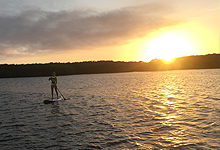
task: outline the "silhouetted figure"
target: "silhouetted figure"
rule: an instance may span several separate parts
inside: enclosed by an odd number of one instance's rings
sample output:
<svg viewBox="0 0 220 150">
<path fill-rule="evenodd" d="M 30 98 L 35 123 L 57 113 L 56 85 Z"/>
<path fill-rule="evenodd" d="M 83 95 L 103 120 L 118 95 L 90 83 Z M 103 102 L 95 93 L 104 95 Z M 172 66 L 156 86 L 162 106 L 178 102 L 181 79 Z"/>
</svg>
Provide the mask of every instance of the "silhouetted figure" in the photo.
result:
<svg viewBox="0 0 220 150">
<path fill-rule="evenodd" d="M 57 86 L 57 79 L 56 74 L 57 73 L 53 72 L 51 77 L 48 79 L 51 80 L 51 88 L 52 100 L 53 98 L 53 90 L 54 88 L 57 96 L 57 100 L 58 99 L 58 95 Z"/>
</svg>

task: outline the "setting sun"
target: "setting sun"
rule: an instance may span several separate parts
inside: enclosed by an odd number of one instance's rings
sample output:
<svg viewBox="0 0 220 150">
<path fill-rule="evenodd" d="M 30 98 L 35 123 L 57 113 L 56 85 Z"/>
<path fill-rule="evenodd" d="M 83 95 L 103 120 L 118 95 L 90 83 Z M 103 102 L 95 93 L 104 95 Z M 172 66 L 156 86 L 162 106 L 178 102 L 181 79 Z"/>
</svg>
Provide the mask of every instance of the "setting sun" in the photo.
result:
<svg viewBox="0 0 220 150">
<path fill-rule="evenodd" d="M 191 45 L 188 41 L 181 37 L 176 35 L 162 35 L 164 36 L 156 37 L 149 43 L 149 44 L 146 49 L 146 57 L 148 57 L 148 55 L 152 55 L 150 56 L 158 59 L 162 59 L 166 61 L 169 61 L 176 57 L 191 55 L 193 54 L 192 46 Z"/>
</svg>

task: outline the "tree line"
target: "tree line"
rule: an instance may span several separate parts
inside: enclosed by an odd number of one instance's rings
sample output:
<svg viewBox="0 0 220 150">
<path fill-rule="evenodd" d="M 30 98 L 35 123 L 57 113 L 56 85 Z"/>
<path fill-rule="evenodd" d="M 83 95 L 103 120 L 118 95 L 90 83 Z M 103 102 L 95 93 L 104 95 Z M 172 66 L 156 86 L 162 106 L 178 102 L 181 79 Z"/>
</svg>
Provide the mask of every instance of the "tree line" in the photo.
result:
<svg viewBox="0 0 220 150">
<path fill-rule="evenodd" d="M 136 62 L 111 61 L 91 61 L 67 63 L 52 63 L 54 62 L 43 64 L 18 64 L 20 65 L 12 64 L 0 64 L 0 78 L 24 77 L 33 77 L 46 76 L 50 76 L 54 70 L 58 75 L 66 75 L 89 74 L 108 73 L 131 72 L 154 71 L 176 70 L 191 69 L 207 69 L 220 68 L 220 54 L 209 54 L 207 55 L 201 55 L 181 57 L 177 58 L 170 63 L 164 63 L 164 61 L 159 59 L 155 59 L 147 63 L 142 61 Z"/>
</svg>

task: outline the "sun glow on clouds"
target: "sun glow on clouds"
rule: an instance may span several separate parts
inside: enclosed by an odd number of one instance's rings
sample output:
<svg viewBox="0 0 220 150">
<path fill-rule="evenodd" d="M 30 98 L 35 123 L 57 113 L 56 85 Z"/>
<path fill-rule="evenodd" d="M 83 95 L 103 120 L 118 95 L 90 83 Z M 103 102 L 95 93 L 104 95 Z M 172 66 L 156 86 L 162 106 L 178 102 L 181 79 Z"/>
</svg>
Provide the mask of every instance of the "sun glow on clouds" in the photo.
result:
<svg viewBox="0 0 220 150">
<path fill-rule="evenodd" d="M 132 61 L 143 61 L 148 62 L 155 58 L 167 60 L 177 57 L 192 55 L 200 55 L 212 53 L 219 53 L 219 10 L 217 1 L 203 0 L 198 2 L 188 0 L 184 1 L 178 0 L 165 1 L 161 0 L 152 0 L 140 1 L 132 0 L 120 1 L 112 0 L 107 3 L 102 0 L 98 0 L 89 2 L 85 0 L 68 0 L 63 3 L 57 0 L 53 0 L 38 2 L 26 0 L 24 4 L 14 0 L 10 5 L 5 1 L 0 1 L 0 63 L 19 63 L 60 62 L 67 62 L 97 60 Z"/>
</svg>

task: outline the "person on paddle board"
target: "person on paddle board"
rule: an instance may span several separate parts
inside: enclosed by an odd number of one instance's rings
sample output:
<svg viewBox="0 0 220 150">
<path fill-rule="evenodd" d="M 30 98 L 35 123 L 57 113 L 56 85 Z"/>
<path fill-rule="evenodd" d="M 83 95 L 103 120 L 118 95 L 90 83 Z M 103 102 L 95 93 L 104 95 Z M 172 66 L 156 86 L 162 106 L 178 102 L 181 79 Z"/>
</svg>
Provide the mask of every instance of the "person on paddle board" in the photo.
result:
<svg viewBox="0 0 220 150">
<path fill-rule="evenodd" d="M 56 74 L 57 73 L 53 72 L 51 77 L 48 79 L 51 80 L 51 88 L 52 100 L 53 98 L 53 90 L 54 88 L 57 96 L 57 100 L 58 99 L 58 95 L 57 86 L 57 79 Z"/>
</svg>

